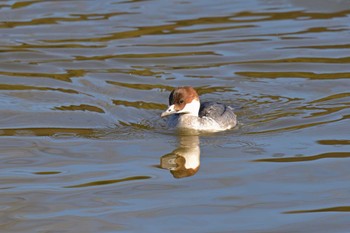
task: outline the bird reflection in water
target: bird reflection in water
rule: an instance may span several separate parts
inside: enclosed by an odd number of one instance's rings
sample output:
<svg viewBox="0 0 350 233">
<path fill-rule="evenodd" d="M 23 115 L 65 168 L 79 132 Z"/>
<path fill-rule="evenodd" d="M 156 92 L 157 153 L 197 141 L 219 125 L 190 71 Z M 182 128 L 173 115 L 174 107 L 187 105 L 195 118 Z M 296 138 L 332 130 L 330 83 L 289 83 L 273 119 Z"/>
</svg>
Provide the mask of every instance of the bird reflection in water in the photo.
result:
<svg viewBox="0 0 350 233">
<path fill-rule="evenodd" d="M 178 147 L 170 153 L 165 155 L 160 158 L 160 167 L 166 169 L 170 170 L 170 171 L 175 178 L 182 178 L 192 176 L 198 172 L 200 164 L 200 158 L 199 135 L 179 135 L 178 139 L 179 143 Z"/>
</svg>

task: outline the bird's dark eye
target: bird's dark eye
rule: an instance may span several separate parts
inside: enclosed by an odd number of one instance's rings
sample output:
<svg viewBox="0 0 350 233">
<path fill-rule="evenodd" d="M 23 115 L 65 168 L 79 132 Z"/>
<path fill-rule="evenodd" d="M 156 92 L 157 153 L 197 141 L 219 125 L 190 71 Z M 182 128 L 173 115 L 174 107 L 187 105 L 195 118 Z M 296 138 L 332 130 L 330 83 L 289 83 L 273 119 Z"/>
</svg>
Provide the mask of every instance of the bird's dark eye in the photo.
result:
<svg viewBox="0 0 350 233">
<path fill-rule="evenodd" d="M 180 104 L 184 103 L 184 100 L 182 98 L 179 102 Z"/>
</svg>

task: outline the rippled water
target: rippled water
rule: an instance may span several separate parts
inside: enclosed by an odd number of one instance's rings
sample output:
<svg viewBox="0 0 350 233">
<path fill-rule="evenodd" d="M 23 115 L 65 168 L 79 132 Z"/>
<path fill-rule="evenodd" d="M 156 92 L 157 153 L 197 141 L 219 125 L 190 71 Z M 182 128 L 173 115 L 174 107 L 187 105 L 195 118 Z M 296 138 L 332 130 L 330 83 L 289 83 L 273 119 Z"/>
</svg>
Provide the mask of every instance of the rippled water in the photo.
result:
<svg viewBox="0 0 350 233">
<path fill-rule="evenodd" d="M 0 1 L 0 211 L 0 232 L 175 232 L 349 232 L 350 192 L 349 179 L 350 133 L 350 2 L 345 0 L 329 1 L 274 0 L 210 1 L 111 1 L 16 1 Z M 175 86 L 190 85 L 195 86 L 203 100 L 217 100 L 235 106 L 240 124 L 233 130 L 212 135 L 187 136 L 168 131 L 159 115 L 166 107 L 168 94 Z"/>
</svg>

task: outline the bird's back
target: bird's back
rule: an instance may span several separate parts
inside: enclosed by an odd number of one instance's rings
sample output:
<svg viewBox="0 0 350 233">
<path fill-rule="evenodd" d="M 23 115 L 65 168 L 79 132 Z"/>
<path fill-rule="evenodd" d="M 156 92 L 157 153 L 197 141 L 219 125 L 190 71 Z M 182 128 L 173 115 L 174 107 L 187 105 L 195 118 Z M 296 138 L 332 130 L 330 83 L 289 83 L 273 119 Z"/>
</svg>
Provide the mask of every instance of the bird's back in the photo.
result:
<svg viewBox="0 0 350 233">
<path fill-rule="evenodd" d="M 234 113 L 233 108 L 224 104 L 215 102 L 205 102 L 201 104 L 199 112 L 199 117 L 202 118 L 210 118 L 217 122 L 221 127 L 226 128 L 231 128 L 235 126 L 237 122 L 236 120 L 236 116 Z"/>
</svg>

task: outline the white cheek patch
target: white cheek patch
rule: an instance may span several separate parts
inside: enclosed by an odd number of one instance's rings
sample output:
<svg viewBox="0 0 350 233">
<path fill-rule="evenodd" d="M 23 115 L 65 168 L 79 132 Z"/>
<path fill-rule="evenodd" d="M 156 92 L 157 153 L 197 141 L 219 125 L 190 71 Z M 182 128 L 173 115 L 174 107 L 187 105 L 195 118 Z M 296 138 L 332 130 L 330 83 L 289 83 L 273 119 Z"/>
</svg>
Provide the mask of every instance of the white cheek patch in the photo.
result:
<svg viewBox="0 0 350 233">
<path fill-rule="evenodd" d="M 179 113 L 187 113 L 189 114 L 198 116 L 200 105 L 199 101 L 198 100 L 194 100 L 191 102 L 186 104 L 184 108 L 181 110 L 177 112 Z"/>
</svg>

